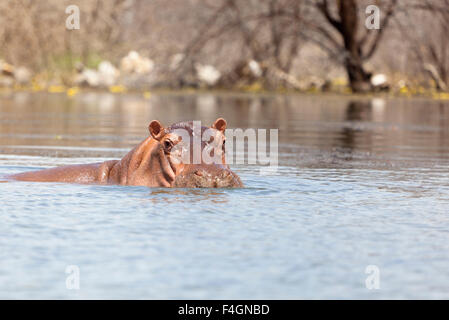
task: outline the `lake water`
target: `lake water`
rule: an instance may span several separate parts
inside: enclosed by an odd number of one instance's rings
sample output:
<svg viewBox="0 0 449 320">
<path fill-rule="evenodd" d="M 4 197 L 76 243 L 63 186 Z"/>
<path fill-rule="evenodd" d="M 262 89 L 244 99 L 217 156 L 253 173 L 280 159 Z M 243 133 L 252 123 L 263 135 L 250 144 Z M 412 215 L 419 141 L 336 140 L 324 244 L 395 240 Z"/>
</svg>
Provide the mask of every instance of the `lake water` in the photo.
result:
<svg viewBox="0 0 449 320">
<path fill-rule="evenodd" d="M 199 120 L 209 125 L 219 116 L 226 117 L 229 128 L 256 128 L 279 129 L 279 168 L 273 175 L 260 175 L 259 165 L 233 166 L 247 187 L 242 189 L 150 189 L 143 187 L 106 186 L 19 182 L 0 182 L 0 298 L 27 299 L 46 298 L 67 299 L 92 298 L 161 299 L 183 298 L 215 299 L 400 298 L 449 298 L 449 103 L 419 99 L 358 99 L 330 96 L 270 95 L 265 96 L 209 94 L 152 95 L 148 100 L 139 95 L 121 95 L 85 93 L 69 98 L 62 94 L 17 93 L 0 95 L 0 175 L 60 165 L 95 162 L 120 158 L 147 136 L 147 124 L 154 118 L 167 125 L 182 120 Z M 78 269 L 80 290 L 70 287 Z"/>
</svg>

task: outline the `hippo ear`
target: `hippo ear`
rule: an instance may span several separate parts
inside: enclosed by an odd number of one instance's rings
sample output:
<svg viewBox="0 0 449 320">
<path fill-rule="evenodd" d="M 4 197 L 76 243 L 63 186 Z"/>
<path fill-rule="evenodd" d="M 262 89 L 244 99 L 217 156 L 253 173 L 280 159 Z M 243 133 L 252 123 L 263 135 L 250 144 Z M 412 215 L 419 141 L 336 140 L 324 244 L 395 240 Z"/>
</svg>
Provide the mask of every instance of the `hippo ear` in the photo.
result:
<svg viewBox="0 0 449 320">
<path fill-rule="evenodd" d="M 226 120 L 222 118 L 218 118 L 214 123 L 212 126 L 212 128 L 220 131 L 223 132 L 225 131 L 227 124 Z"/>
<path fill-rule="evenodd" d="M 149 131 L 152 137 L 157 140 L 160 141 L 164 135 L 165 134 L 165 130 L 161 123 L 159 121 L 155 120 L 153 120 L 149 125 Z"/>
</svg>

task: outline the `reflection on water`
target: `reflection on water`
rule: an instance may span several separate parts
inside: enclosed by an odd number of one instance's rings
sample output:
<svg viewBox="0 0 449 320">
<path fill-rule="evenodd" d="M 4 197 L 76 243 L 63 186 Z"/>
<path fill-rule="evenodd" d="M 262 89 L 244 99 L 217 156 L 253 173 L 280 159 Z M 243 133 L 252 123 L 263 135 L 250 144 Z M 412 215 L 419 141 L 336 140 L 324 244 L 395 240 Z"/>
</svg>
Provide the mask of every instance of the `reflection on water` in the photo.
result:
<svg viewBox="0 0 449 320">
<path fill-rule="evenodd" d="M 275 175 L 259 176 L 260 167 L 247 165 L 233 167 L 247 187 L 240 189 L 151 189 L 139 187 L 71 185 L 67 184 L 19 182 L 0 183 L 0 298 L 272 298 L 449 298 L 449 245 L 447 238 L 449 227 L 449 142 L 449 104 L 421 99 L 349 99 L 336 96 L 191 94 L 152 95 L 149 100 L 137 95 L 114 95 L 107 93 L 84 93 L 71 98 L 57 94 L 18 93 L 0 96 L 0 175 L 58 165 L 97 162 L 121 157 L 148 135 L 147 125 L 154 118 L 167 125 L 181 120 L 200 120 L 208 126 L 219 116 L 226 118 L 231 128 L 279 129 L 279 169 Z M 79 265 L 81 276 L 81 290 L 74 292 L 65 288 L 66 265 Z M 381 272 L 381 290 L 369 290 L 365 288 L 366 265 L 377 265 Z"/>
<path fill-rule="evenodd" d="M 190 202 L 209 201 L 213 203 L 226 203 L 228 200 L 228 196 L 225 190 L 215 189 L 155 189 L 150 191 L 150 195 L 149 199 L 155 203 L 169 203 Z"/>
<path fill-rule="evenodd" d="M 318 98 L 307 96 L 268 96 L 258 97 L 219 95 L 191 95 L 157 96 L 147 100 L 139 96 L 86 93 L 74 99 L 69 99 L 59 95 L 17 93 L 8 98 L 3 98 L 0 113 L 0 146 L 18 147 L 6 153 L 30 154 L 22 149 L 26 146 L 56 146 L 110 148 L 130 148 L 147 136 L 147 124 L 153 119 L 160 119 L 165 125 L 184 120 L 201 120 L 203 124 L 210 125 L 219 114 L 225 116 L 232 128 L 279 128 L 280 132 L 281 154 L 289 146 L 331 151 L 340 148 L 349 152 L 366 152 L 390 156 L 417 159 L 429 157 L 448 160 L 448 109 L 443 103 L 419 99 L 410 103 L 406 100 L 394 99 L 385 101 L 379 98 L 371 100 L 353 100 L 331 97 Z"/>
</svg>

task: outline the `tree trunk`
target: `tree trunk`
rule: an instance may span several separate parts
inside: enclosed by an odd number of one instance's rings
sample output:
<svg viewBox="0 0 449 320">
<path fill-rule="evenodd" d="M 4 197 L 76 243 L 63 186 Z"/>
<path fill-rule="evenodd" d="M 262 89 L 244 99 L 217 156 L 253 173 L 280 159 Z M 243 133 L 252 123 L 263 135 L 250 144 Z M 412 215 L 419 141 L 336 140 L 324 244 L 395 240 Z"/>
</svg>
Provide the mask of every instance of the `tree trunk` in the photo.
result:
<svg viewBox="0 0 449 320">
<path fill-rule="evenodd" d="M 345 61 L 345 66 L 348 77 L 350 84 L 351 90 L 357 93 L 364 92 L 368 92 L 372 89 L 370 80 L 371 78 L 371 73 L 366 72 L 360 59 L 349 54 Z"/>
<path fill-rule="evenodd" d="M 371 76 L 368 72 L 366 72 L 363 66 L 363 60 L 361 56 L 361 49 L 357 37 L 358 25 L 357 4 L 355 0 L 346 0 L 342 1 L 338 1 L 338 8 L 341 21 L 340 28 L 341 28 L 340 32 L 344 40 L 345 54 L 345 59 L 344 63 L 348 76 L 351 88 L 353 92 L 366 92 L 371 90 L 370 80 Z"/>
</svg>

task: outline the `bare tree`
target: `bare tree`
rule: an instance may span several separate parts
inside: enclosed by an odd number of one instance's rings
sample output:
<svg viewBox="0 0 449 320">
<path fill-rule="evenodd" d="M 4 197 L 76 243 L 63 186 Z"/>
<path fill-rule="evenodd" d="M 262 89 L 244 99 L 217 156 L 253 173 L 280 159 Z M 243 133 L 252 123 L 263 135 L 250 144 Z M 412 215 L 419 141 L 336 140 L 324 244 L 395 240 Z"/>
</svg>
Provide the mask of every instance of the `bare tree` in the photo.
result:
<svg viewBox="0 0 449 320">
<path fill-rule="evenodd" d="M 409 3 L 409 7 L 413 10 L 404 11 L 406 18 L 398 22 L 399 28 L 404 39 L 408 40 L 410 50 L 417 61 L 420 68 L 428 74 L 434 82 L 437 89 L 441 91 L 449 90 L 449 0 L 421 0 L 413 3 Z M 420 25 L 416 25 L 416 21 L 421 21 Z"/>
<path fill-rule="evenodd" d="M 383 14 L 379 30 L 369 30 L 364 28 L 360 16 L 364 9 L 360 1 L 354 0 L 335 1 L 323 0 L 308 2 L 317 9 L 323 19 L 319 20 L 311 19 L 307 24 L 309 31 L 308 39 L 318 44 L 329 53 L 330 58 L 334 59 L 345 66 L 351 88 L 355 92 L 365 92 L 371 89 L 370 82 L 371 74 L 365 69 L 364 64 L 367 60 L 371 59 L 378 48 L 388 26 L 391 18 L 396 8 L 397 0 L 384 1 L 384 6 L 380 7 Z"/>
<path fill-rule="evenodd" d="M 300 44 L 300 39 L 302 1 L 298 0 L 265 0 L 255 1 L 221 0 L 218 5 L 213 6 L 214 10 L 204 22 L 197 35 L 186 47 L 184 51 L 186 58 L 184 62 L 188 63 L 192 59 L 209 43 L 223 41 L 223 36 L 230 36 L 234 39 L 232 44 L 238 51 L 243 53 L 237 63 L 246 62 L 251 59 L 256 60 L 262 67 L 264 76 L 271 71 L 276 75 L 281 75 L 282 81 L 290 81 L 288 76 L 294 60 L 297 56 Z M 235 68 L 241 68 L 238 64 Z"/>
</svg>

